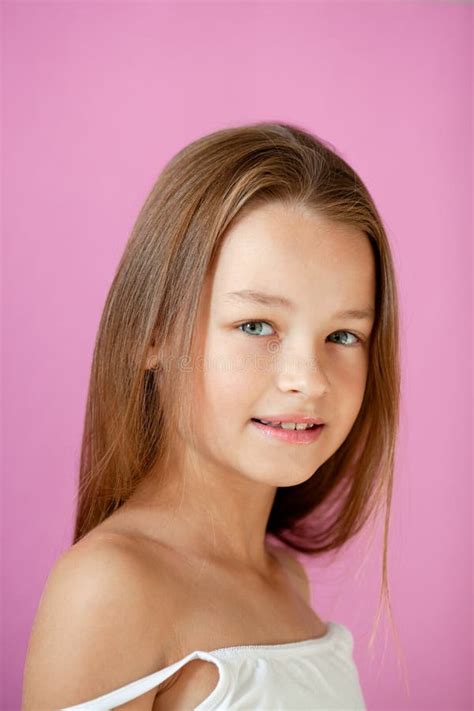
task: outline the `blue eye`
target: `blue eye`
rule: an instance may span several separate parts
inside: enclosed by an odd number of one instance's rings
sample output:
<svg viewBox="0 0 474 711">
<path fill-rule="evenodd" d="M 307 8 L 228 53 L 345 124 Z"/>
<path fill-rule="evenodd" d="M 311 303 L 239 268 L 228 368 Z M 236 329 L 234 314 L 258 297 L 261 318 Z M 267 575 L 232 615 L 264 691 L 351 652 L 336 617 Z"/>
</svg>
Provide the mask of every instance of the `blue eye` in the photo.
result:
<svg viewBox="0 0 474 711">
<path fill-rule="evenodd" d="M 254 326 L 257 324 L 264 324 L 271 325 L 267 323 L 269 322 L 259 321 L 250 321 L 239 325 L 238 328 L 241 329 L 246 326 Z M 248 335 L 262 335 L 259 333 L 255 333 L 255 330 L 253 333 L 249 333 L 246 331 L 242 331 Z M 266 335 L 271 335 L 269 334 L 263 334 Z"/>
<path fill-rule="evenodd" d="M 335 332 L 336 336 L 338 334 L 348 334 L 357 340 L 355 341 L 357 342 L 350 344 L 352 343 L 346 344 L 342 344 L 351 347 L 349 346 L 357 345 L 357 343 L 361 342 L 361 339 L 357 336 L 351 332 L 342 330 L 343 331 L 339 331 Z M 330 334 L 333 335 L 335 334 Z"/>
<path fill-rule="evenodd" d="M 265 324 L 271 327 L 270 323 L 263 321 L 249 321 L 239 325 L 238 328 L 247 335 L 267 336 L 272 334 L 262 334 L 260 330 L 250 332 L 243 330 L 245 326 L 250 326 L 255 327 L 256 325 Z M 331 336 L 339 334 L 347 334 L 357 340 L 353 343 L 341 343 L 347 347 L 354 346 L 361 342 L 360 338 L 351 332 L 343 330 L 340 331 L 336 331 L 333 335 L 332 333 Z"/>
</svg>

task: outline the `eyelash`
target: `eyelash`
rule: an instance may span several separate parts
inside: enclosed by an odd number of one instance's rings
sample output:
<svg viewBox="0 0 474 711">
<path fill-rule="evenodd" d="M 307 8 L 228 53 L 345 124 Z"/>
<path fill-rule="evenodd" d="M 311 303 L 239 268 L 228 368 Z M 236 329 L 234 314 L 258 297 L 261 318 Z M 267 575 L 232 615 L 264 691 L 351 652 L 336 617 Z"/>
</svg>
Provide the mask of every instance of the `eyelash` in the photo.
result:
<svg viewBox="0 0 474 711">
<path fill-rule="evenodd" d="M 345 330 L 340 330 L 333 333 L 344 333 L 349 334 L 353 336 L 357 339 L 357 342 L 352 344 L 340 344 L 346 347 L 353 347 L 358 345 L 364 341 L 353 332 Z M 264 323 L 271 326 L 273 329 L 273 326 L 270 322 L 258 320 L 251 320 L 242 323 L 237 326 L 238 329 L 242 330 L 242 327 L 247 325 L 254 324 Z M 246 335 L 252 336 L 256 336 L 261 338 L 265 338 L 270 336 L 261 336 L 258 334 L 251 334 L 241 331 Z"/>
</svg>

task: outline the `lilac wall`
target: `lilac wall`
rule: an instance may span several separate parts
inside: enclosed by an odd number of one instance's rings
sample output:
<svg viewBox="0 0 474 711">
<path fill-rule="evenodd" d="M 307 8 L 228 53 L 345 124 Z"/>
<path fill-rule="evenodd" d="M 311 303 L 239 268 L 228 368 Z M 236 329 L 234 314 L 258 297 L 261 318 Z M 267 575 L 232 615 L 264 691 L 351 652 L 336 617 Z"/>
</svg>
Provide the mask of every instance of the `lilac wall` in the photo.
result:
<svg viewBox="0 0 474 711">
<path fill-rule="evenodd" d="M 4 647 L 6 654 L 3 710 L 19 709 L 23 665 L 31 624 L 46 577 L 56 557 L 70 542 L 81 429 L 94 338 L 106 294 L 136 214 L 164 162 L 189 141 L 223 126 L 259 120 L 293 120 L 331 142 L 358 171 L 378 203 L 392 243 L 402 296 L 403 402 L 391 540 L 390 570 L 393 608 L 408 677 L 407 693 L 389 628 L 383 662 L 385 627 L 379 629 L 373 660 L 367 648 L 379 581 L 379 554 L 375 544 L 359 578 L 354 552 L 349 551 L 332 567 L 310 566 L 315 608 L 323 618 L 340 620 L 351 628 L 356 640 L 355 653 L 369 709 L 460 710 L 472 708 L 472 586 L 470 361 L 472 214 L 472 5 L 448 2 L 161 3 L 27 2 L 3 2 L 4 233 L 3 410 Z"/>
</svg>

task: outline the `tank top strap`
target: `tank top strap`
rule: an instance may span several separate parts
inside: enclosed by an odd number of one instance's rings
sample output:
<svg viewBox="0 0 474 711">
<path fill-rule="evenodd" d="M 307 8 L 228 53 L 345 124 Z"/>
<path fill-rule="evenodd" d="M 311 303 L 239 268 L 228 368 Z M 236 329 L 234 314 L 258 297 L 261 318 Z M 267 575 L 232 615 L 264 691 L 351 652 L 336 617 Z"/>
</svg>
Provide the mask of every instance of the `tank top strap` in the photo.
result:
<svg viewBox="0 0 474 711">
<path fill-rule="evenodd" d="M 220 687 L 223 676 L 223 665 L 220 660 L 208 652 L 197 650 L 190 653 L 183 658 L 158 671 L 129 683 L 119 688 L 94 699 L 72 706 L 62 708 L 60 711 L 107 711 L 138 697 L 146 693 L 163 682 L 191 660 L 196 659 L 200 659 L 214 663 L 218 667 L 219 673 L 219 680 L 212 694 Z"/>
</svg>

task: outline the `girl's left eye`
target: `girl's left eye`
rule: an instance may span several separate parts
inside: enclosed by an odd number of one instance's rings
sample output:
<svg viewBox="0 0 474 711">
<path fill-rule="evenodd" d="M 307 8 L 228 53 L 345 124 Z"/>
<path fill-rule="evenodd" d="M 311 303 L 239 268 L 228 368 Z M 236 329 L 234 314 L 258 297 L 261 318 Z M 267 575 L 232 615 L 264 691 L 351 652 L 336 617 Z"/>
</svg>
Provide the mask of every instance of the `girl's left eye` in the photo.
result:
<svg viewBox="0 0 474 711">
<path fill-rule="evenodd" d="M 354 346 L 361 342 L 362 339 L 361 339 L 357 336 L 351 332 L 343 330 L 334 332 L 337 336 L 337 334 L 347 334 L 352 337 L 356 339 L 356 342 L 353 343 L 343 344 L 349 347 Z M 330 334 L 333 335 L 335 334 Z"/>
<path fill-rule="evenodd" d="M 248 335 L 252 335 L 267 336 L 272 334 L 263 334 L 254 330 L 253 332 L 249 332 L 242 330 L 247 326 L 255 327 L 256 325 L 265 324 L 271 327 L 270 323 L 263 321 L 249 321 L 239 325 L 238 328 Z M 356 345 L 363 340 L 353 333 L 349 331 L 343 330 L 339 330 L 330 335 L 344 334 L 348 334 L 357 340 L 353 343 L 343 343 L 346 347 L 350 347 Z"/>
</svg>

